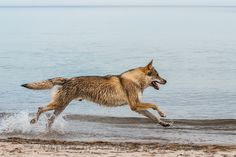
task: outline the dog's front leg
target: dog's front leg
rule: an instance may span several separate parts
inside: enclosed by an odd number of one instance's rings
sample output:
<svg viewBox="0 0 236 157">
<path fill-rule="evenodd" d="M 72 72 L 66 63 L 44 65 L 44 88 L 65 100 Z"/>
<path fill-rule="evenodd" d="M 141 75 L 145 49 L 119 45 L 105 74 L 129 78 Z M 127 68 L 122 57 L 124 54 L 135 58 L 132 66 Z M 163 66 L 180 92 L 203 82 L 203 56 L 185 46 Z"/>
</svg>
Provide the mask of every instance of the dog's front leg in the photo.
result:
<svg viewBox="0 0 236 157">
<path fill-rule="evenodd" d="M 153 104 L 149 103 L 142 103 L 140 102 L 134 105 L 133 106 L 134 110 L 138 111 L 145 110 L 150 108 L 157 111 L 161 117 L 165 117 L 165 116 L 164 112 L 161 111 L 159 107 Z"/>
<path fill-rule="evenodd" d="M 155 110 L 159 113 L 159 115 L 162 117 L 166 117 L 165 113 L 161 111 L 159 107 L 157 105 L 153 105 L 156 106 L 152 109 Z"/>
<path fill-rule="evenodd" d="M 150 112 L 146 110 L 141 110 L 139 111 L 135 111 L 140 114 L 141 114 L 146 117 L 152 120 L 153 122 L 158 123 L 162 126 L 164 127 L 168 127 L 173 123 L 165 122 L 163 121 L 158 118 Z"/>
<path fill-rule="evenodd" d="M 131 109 L 131 110 L 136 111 L 140 111 L 150 109 L 150 108 L 157 111 L 160 115 L 161 117 L 165 117 L 165 114 L 161 111 L 159 107 L 153 104 L 149 103 L 142 103 L 139 98 L 138 94 L 137 94 L 134 92 L 127 92 L 129 105 Z"/>
<path fill-rule="evenodd" d="M 154 109 L 157 107 L 155 105 L 148 103 L 144 103 L 138 102 L 136 103 L 131 105 L 131 109 L 135 111 L 140 111 L 150 109 L 150 108 Z"/>
</svg>

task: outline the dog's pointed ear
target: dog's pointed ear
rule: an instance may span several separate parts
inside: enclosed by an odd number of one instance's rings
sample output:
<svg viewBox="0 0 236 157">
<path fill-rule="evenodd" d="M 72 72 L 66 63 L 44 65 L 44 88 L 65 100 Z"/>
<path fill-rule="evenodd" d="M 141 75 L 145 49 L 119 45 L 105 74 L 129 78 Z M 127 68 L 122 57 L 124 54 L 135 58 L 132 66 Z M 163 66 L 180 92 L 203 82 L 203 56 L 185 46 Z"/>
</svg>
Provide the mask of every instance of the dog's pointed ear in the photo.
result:
<svg viewBox="0 0 236 157">
<path fill-rule="evenodd" d="M 148 70 L 151 70 L 153 67 L 152 63 L 153 65 L 153 58 L 146 66 L 145 68 Z"/>
</svg>

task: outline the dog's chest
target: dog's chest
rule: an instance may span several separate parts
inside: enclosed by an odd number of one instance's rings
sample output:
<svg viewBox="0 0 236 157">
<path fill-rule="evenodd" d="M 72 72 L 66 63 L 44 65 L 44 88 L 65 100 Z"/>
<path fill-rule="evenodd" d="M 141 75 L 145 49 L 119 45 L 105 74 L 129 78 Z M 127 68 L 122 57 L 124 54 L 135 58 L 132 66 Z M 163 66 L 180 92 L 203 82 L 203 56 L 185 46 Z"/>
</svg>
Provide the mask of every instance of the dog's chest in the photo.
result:
<svg viewBox="0 0 236 157">
<path fill-rule="evenodd" d="M 143 96 L 142 92 L 138 92 L 138 99 L 141 100 L 142 98 L 142 94 Z"/>
</svg>

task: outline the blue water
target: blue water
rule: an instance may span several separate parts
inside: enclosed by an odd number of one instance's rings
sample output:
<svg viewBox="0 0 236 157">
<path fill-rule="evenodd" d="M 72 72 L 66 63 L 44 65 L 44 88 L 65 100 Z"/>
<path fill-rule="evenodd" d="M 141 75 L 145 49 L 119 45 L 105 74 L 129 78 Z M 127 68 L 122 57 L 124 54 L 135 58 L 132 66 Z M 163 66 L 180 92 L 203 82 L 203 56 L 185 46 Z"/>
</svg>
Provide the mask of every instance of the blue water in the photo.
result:
<svg viewBox="0 0 236 157">
<path fill-rule="evenodd" d="M 236 112 L 236 17 L 236 7 L 175 7 L 170 7 L 0 7 L 0 108 L 0 112 L 16 113 L 22 111 L 35 112 L 39 106 L 46 105 L 50 100 L 50 91 L 32 91 L 19 86 L 24 83 L 60 76 L 69 77 L 87 75 L 95 75 L 118 74 L 129 69 L 147 64 L 150 60 L 154 58 L 154 65 L 162 77 L 169 82 L 158 91 L 151 88 L 144 92 L 143 101 L 156 103 L 167 114 L 167 118 L 178 119 L 236 119 Z M 79 103 L 73 102 L 67 107 L 65 114 L 78 114 L 112 116 L 131 117 L 141 116 L 131 111 L 128 107 L 106 108 L 84 101 Z"/>
</svg>

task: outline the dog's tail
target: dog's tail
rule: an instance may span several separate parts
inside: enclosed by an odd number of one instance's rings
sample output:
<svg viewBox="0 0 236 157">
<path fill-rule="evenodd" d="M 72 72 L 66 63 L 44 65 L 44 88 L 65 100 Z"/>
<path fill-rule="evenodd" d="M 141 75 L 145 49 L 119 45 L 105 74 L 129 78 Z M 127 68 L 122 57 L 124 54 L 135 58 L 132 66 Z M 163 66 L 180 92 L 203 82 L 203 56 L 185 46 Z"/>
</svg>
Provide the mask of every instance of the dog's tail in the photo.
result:
<svg viewBox="0 0 236 157">
<path fill-rule="evenodd" d="M 61 77 L 58 77 L 50 79 L 37 82 L 34 82 L 21 85 L 23 87 L 36 90 L 51 89 L 53 86 L 58 85 L 62 85 L 68 81 L 70 79 L 63 78 Z"/>
</svg>

